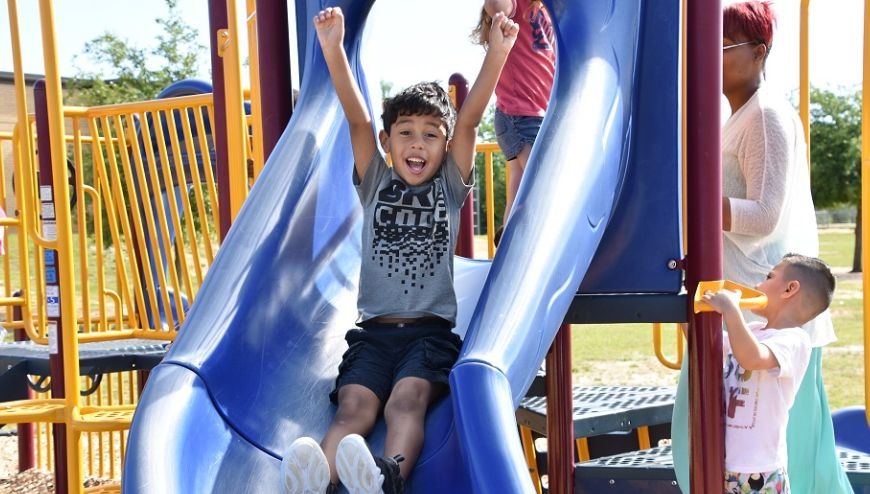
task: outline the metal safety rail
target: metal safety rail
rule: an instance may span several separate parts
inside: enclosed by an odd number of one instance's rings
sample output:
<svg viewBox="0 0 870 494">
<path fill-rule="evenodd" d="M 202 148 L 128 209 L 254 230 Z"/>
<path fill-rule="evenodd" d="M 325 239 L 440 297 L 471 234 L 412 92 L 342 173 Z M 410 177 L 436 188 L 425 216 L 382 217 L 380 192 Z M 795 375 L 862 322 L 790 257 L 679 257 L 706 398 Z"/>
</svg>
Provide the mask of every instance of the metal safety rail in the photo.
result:
<svg viewBox="0 0 870 494">
<path fill-rule="evenodd" d="M 53 468 L 49 423 L 64 423 L 77 437 L 66 466 L 72 480 L 87 476 L 119 478 L 126 433 L 145 377 L 139 374 L 138 353 L 160 356 L 160 341 L 172 341 L 215 256 L 219 241 L 216 230 L 218 206 L 211 135 L 211 94 L 92 108 L 64 108 L 68 132 L 64 139 L 69 173 L 68 183 L 54 182 L 54 192 L 67 187 L 66 196 L 77 198 L 71 203 L 73 279 L 65 282 L 72 286 L 76 306 L 75 337 L 81 345 L 64 351 L 64 366 L 84 372 L 76 387 L 85 397 L 49 399 L 48 394 L 0 404 L 0 423 L 38 423 L 36 438 L 38 466 Z M 46 297 L 46 285 L 53 281 L 52 266 L 43 266 L 42 259 L 55 253 L 57 239 L 52 220 L 53 211 L 41 197 L 44 186 L 35 164 L 14 145 L 16 156 L 18 217 L 5 223 L 16 228 L 19 247 L 4 259 L 4 291 L 19 283 L 26 286 L 15 305 L 23 310 L 8 310 L 4 327 L 24 329 L 32 342 L 7 345 L 10 361 L 26 362 L 29 385 L 45 393 L 52 382 L 45 377 L 52 337 L 47 329 L 53 301 Z M 131 348 L 130 341 L 144 342 L 132 346 L 135 358 L 123 352 L 103 349 L 86 358 L 91 344 Z M 14 273 L 15 259 L 32 258 L 33 273 Z M 68 365 L 81 359 L 99 361 L 100 372 L 93 371 L 94 365 Z M 135 360 L 134 371 L 116 371 Z M 34 300 L 47 300 L 46 304 L 27 303 Z"/>
</svg>

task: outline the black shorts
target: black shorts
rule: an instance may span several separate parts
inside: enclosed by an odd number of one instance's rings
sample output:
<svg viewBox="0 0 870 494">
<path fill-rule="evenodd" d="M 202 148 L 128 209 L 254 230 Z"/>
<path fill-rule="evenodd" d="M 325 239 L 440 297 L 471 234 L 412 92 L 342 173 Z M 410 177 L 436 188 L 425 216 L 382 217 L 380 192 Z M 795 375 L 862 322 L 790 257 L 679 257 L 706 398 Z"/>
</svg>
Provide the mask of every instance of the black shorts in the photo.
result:
<svg viewBox="0 0 870 494">
<path fill-rule="evenodd" d="M 386 402 L 395 383 L 406 377 L 418 377 L 434 383 L 448 384 L 448 376 L 459 355 L 462 343 L 461 338 L 451 331 L 450 323 L 446 321 L 430 321 L 402 325 L 368 322 L 348 331 L 345 338 L 348 344 L 348 349 L 343 356 L 334 390 L 329 395 L 331 401 L 337 405 L 338 391 L 342 386 L 349 384 L 361 385 L 373 391 L 382 404 Z"/>
</svg>

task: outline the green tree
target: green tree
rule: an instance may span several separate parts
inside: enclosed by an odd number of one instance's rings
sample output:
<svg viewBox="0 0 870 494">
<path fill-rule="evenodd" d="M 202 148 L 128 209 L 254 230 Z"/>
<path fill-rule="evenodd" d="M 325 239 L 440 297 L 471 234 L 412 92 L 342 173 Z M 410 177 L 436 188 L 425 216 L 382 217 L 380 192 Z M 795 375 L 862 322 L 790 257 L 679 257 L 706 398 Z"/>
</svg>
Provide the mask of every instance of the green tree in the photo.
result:
<svg viewBox="0 0 870 494">
<path fill-rule="evenodd" d="M 200 60 L 206 60 L 206 47 L 197 42 L 198 34 L 197 30 L 183 21 L 177 9 L 177 0 L 164 0 L 168 10 L 166 16 L 154 20 L 160 28 L 160 33 L 153 40 L 153 45 L 148 47 L 135 46 L 124 39 L 107 31 L 85 44 L 82 53 L 76 56 L 76 60 L 83 58 L 89 60 L 90 64 L 79 64 L 94 67 L 92 72 L 81 71 L 71 80 L 65 81 L 65 100 L 71 105 L 95 106 L 153 99 L 166 87 L 174 82 L 196 76 L 199 72 Z M 85 148 L 82 166 L 83 183 L 94 184 L 94 171 L 90 148 Z M 102 236 L 106 246 L 112 243 L 108 222 L 104 215 Z M 87 224 L 93 224 L 94 208 L 87 208 Z"/>
<path fill-rule="evenodd" d="M 811 97 L 810 113 L 811 174 L 814 203 L 817 208 L 847 205 L 857 207 L 858 213 L 855 248 L 853 259 L 853 272 L 861 271 L 860 255 L 861 251 L 860 208 L 861 186 L 861 94 L 858 90 L 850 93 L 840 94 L 827 90 L 811 88 Z"/>
<path fill-rule="evenodd" d="M 197 76 L 200 66 L 200 60 L 206 60 L 206 47 L 197 42 L 198 31 L 183 21 L 177 9 L 177 0 L 165 0 L 168 11 L 166 17 L 156 18 L 155 22 L 161 27 L 161 33 L 154 40 L 154 46 L 148 47 L 135 46 L 125 39 L 107 31 L 86 43 L 82 54 L 76 56 L 77 62 L 80 57 L 90 61 L 94 71 L 81 71 L 67 85 L 67 99 L 73 104 L 88 106 L 146 100 L 156 97 L 163 88 L 176 81 Z"/>
</svg>

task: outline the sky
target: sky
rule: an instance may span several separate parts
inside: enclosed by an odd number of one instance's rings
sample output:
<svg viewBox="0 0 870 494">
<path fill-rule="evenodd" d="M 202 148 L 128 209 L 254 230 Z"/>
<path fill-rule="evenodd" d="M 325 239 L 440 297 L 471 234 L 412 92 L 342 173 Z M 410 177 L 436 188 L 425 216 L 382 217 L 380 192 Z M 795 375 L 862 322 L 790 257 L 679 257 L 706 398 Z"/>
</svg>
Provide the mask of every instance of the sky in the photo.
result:
<svg viewBox="0 0 870 494">
<path fill-rule="evenodd" d="M 450 75 L 458 71 L 473 83 L 484 53 L 481 47 L 470 42 L 469 35 L 477 20 L 481 2 L 470 0 L 378 0 L 372 10 L 363 39 L 363 61 L 372 94 L 380 94 L 379 81 L 392 82 L 394 90 L 422 80 L 437 80 L 446 83 Z M 159 0 L 56 0 L 54 4 L 61 72 L 65 76 L 75 75 L 86 61 L 81 55 L 86 42 L 106 32 L 110 32 L 138 47 L 152 47 L 154 38 L 160 31 L 155 19 L 167 15 L 166 4 Z M 830 89 L 859 88 L 862 70 L 861 60 L 863 0 L 818 0 L 811 3 L 810 74 L 812 85 Z M 798 86 L 798 41 L 800 0 L 776 0 L 773 5 L 779 16 L 778 28 L 768 65 L 769 84 L 784 92 L 792 92 Z M 34 0 L 18 0 L 18 8 L 25 72 L 39 74 L 44 73 L 38 21 L 38 2 Z M 186 23 L 198 30 L 202 45 L 209 44 L 207 0 L 178 0 L 178 8 Z M 8 10 L 0 9 L 0 72 L 13 69 Z M 209 79 L 209 64 L 207 56 L 203 59 L 201 77 Z"/>
</svg>

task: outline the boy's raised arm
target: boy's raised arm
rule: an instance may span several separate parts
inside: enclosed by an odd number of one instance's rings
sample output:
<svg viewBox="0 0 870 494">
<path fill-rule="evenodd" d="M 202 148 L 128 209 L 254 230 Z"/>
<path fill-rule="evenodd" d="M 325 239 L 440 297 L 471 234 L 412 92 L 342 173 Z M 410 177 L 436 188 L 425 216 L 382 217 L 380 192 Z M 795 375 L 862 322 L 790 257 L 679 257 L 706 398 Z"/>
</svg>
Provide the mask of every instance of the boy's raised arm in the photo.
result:
<svg viewBox="0 0 870 494">
<path fill-rule="evenodd" d="M 470 179 L 474 161 L 477 130 L 485 109 L 493 93 L 506 59 L 516 40 L 519 26 L 500 12 L 493 16 L 493 25 L 489 35 L 489 46 L 479 73 L 458 114 L 451 146 L 451 153 L 460 171 L 463 178 L 467 183 Z"/>
<path fill-rule="evenodd" d="M 775 368 L 779 366 L 778 360 L 771 350 L 754 336 L 749 329 L 739 307 L 740 291 L 722 290 L 704 294 L 703 299 L 722 315 L 728 330 L 728 334 L 732 352 L 741 367 L 747 370 L 763 370 Z"/>
<path fill-rule="evenodd" d="M 349 125 L 355 168 L 358 177 L 362 179 L 370 161 L 377 149 L 377 143 L 372 127 L 372 121 L 359 87 L 351 71 L 343 44 L 344 32 L 344 18 L 340 7 L 331 7 L 323 10 L 314 17 L 313 21 L 329 72 Z"/>
</svg>

